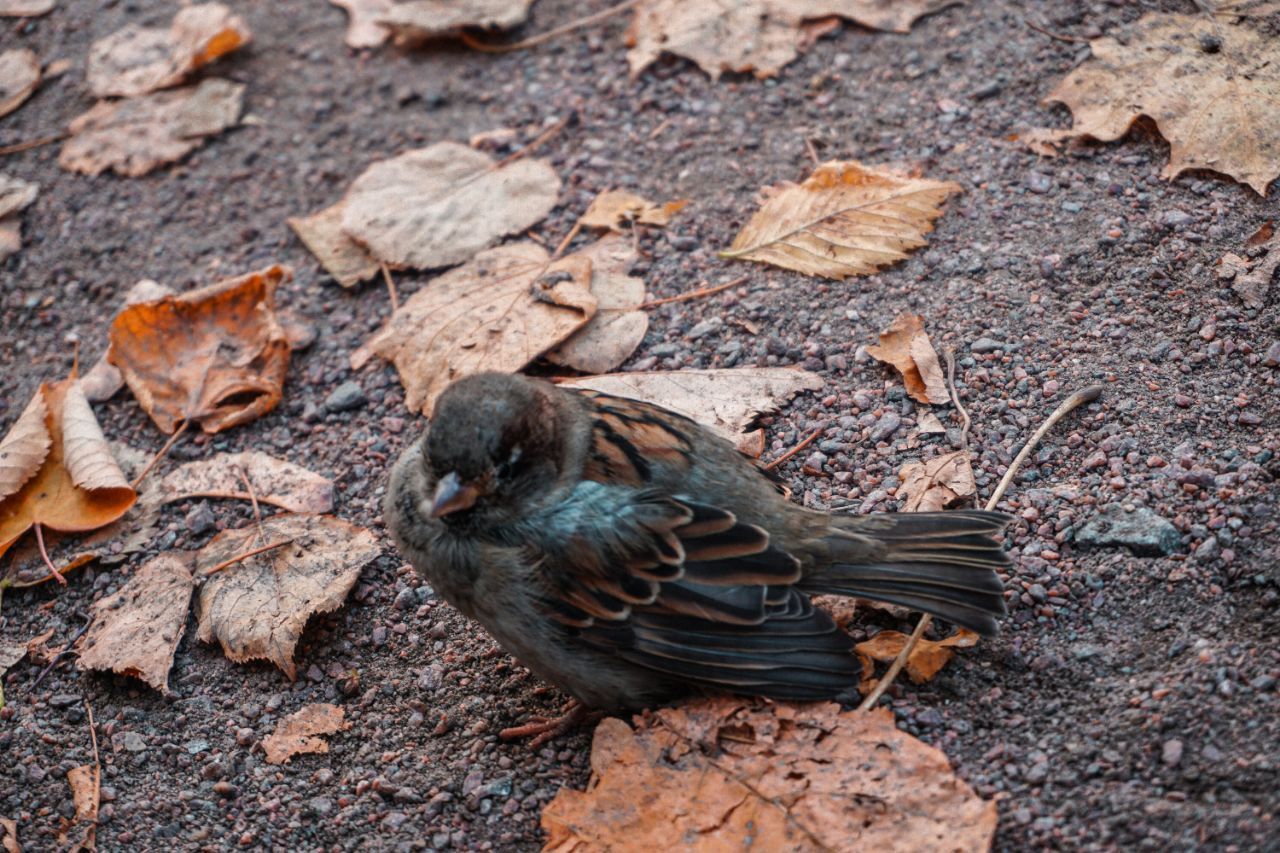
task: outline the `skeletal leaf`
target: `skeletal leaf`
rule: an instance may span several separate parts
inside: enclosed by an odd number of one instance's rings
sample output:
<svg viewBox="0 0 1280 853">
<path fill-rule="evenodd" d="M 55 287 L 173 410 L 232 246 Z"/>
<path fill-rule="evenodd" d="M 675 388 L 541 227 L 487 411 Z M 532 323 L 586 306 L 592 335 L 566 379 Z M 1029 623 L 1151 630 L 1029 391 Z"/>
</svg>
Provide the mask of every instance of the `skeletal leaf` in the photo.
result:
<svg viewBox="0 0 1280 853">
<path fill-rule="evenodd" d="M 345 234 L 341 228 L 345 205 L 342 201 L 308 216 L 288 218 L 287 222 L 328 273 L 343 287 L 349 288 L 376 275 L 380 268 L 378 262 L 369 255 L 362 246 Z"/>
<path fill-rule="evenodd" d="M 305 706 L 298 711 L 282 719 L 272 733 L 263 739 L 262 743 L 268 764 L 282 764 L 288 762 L 294 755 L 313 753 L 323 754 L 329 752 L 329 744 L 322 736 L 349 729 L 352 725 L 344 721 L 344 708 L 327 703 L 313 703 Z"/>
<path fill-rule="evenodd" d="M 918 314 L 900 313 L 889 328 L 879 334 L 879 344 L 866 347 L 867 353 L 877 360 L 892 366 L 902 375 L 908 395 L 919 402 L 933 404 L 946 404 L 949 400 L 943 372 L 936 353 L 924 327 L 923 318 Z"/>
<path fill-rule="evenodd" d="M 39 84 L 41 76 L 40 62 L 35 53 L 28 49 L 13 49 L 0 52 L 0 117 L 16 110 L 35 90 Z"/>
<path fill-rule="evenodd" d="M 903 512 L 928 512 L 942 510 L 976 494 L 976 487 L 969 451 L 961 450 L 924 461 L 907 463 L 900 472 L 899 496 L 904 498 Z"/>
</svg>

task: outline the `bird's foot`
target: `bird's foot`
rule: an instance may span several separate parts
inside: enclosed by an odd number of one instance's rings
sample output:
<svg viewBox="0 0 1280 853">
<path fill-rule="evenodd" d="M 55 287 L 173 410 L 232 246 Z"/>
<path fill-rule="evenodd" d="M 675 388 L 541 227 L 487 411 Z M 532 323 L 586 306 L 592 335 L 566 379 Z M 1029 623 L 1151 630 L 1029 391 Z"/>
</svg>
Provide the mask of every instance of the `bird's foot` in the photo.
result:
<svg viewBox="0 0 1280 853">
<path fill-rule="evenodd" d="M 590 720 L 599 717 L 599 713 L 591 711 L 577 699 L 572 699 L 564 706 L 560 715 L 555 717 L 533 716 L 523 725 L 505 729 L 499 733 L 500 739 L 506 741 L 524 738 L 532 738 L 529 744 L 530 749 L 537 749 L 549 741 L 562 735 Z"/>
</svg>

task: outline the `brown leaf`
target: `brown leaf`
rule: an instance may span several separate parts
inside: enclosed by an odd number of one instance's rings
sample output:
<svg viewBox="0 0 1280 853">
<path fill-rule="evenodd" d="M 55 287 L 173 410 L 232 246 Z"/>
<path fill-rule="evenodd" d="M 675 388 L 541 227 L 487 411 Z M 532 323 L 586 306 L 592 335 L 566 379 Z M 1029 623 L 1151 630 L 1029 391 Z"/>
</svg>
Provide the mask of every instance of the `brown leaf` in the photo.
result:
<svg viewBox="0 0 1280 853">
<path fill-rule="evenodd" d="M 13 49 L 0 52 L 0 117 L 13 112 L 33 93 L 39 84 L 41 77 L 40 61 L 34 51 L 27 49 Z"/>
<path fill-rule="evenodd" d="M 7 853 L 21 853 L 21 847 L 18 841 L 17 830 L 17 825 L 14 820 L 6 818 L 0 818 L 0 849 Z"/>
<path fill-rule="evenodd" d="M 55 630 L 49 629 L 27 641 L 26 648 L 27 656 L 32 663 L 41 666 L 48 666 L 60 652 L 49 647 L 48 642 L 53 636 Z"/>
<path fill-rule="evenodd" d="M 328 273 L 343 287 L 349 288 L 376 275 L 381 267 L 364 249 L 341 230 L 345 202 L 340 202 L 308 216 L 288 218 L 287 222 Z"/>
<path fill-rule="evenodd" d="M 720 257 L 759 261 L 808 274 L 837 279 L 852 275 L 868 275 L 885 266 L 907 258 L 909 251 L 925 245 L 924 234 L 930 231 L 947 197 L 962 190 L 958 184 L 902 176 L 886 170 L 868 168 L 854 161 L 831 161 L 818 166 L 810 177 L 800 184 L 785 183 L 764 189 L 765 202 Z"/>
<path fill-rule="evenodd" d="M 1221 21 L 1205 15 L 1149 13 L 1127 29 L 1124 44 L 1109 36 L 1090 41 L 1092 55 L 1054 88 L 1045 101 L 1066 103 L 1074 115 L 1070 136 L 1110 141 L 1121 139 L 1140 116 L 1151 117 L 1170 144 L 1170 160 L 1162 174 L 1169 180 L 1190 169 L 1209 169 L 1233 177 L 1265 196 L 1269 183 L 1280 174 L 1280 109 L 1274 105 L 1280 96 L 1280 40 L 1251 26 Z"/>
<path fill-rule="evenodd" d="M 148 95 L 116 101 L 102 101 L 70 123 L 68 130 L 72 137 L 63 144 L 58 163 L 69 171 L 96 175 L 110 168 L 120 175 L 134 177 L 143 175 L 164 164 L 176 161 L 202 145 L 206 139 L 238 123 L 244 85 L 210 77 L 193 87 L 162 91 Z"/>
<path fill-rule="evenodd" d="M 380 554 L 376 539 L 371 532 L 331 516 L 287 514 L 264 519 L 262 526 L 265 542 L 259 542 L 257 525 L 221 532 L 196 554 L 196 576 L 203 581 L 197 600 L 198 638 L 204 642 L 218 641 L 231 661 L 267 660 L 278 666 L 292 681 L 296 676 L 293 651 L 310 616 L 338 609 L 357 580 L 362 567 Z M 290 543 L 236 563 L 211 574 L 212 568 L 262 545 L 290 539 Z"/>
<path fill-rule="evenodd" d="M 271 764 L 282 764 L 288 762 L 294 755 L 312 753 L 323 754 L 329 752 L 329 745 L 321 736 L 349 729 L 352 725 L 344 721 L 344 708 L 326 703 L 313 703 L 305 706 L 298 711 L 282 719 L 272 733 L 263 739 L 262 744 L 267 762 Z"/>
<path fill-rule="evenodd" d="M 916 314 L 903 313 L 898 315 L 888 329 L 879 334 L 879 344 L 866 347 L 867 353 L 877 360 L 892 366 L 902 375 L 907 393 L 918 402 L 933 404 L 946 404 L 949 400 L 944 375 L 936 353 L 924 327 L 923 318 Z"/>
<path fill-rule="evenodd" d="M 1267 253 L 1254 261 L 1233 253 L 1228 253 L 1220 259 L 1217 277 L 1222 280 L 1231 280 L 1233 289 L 1247 308 L 1260 309 L 1266 304 L 1267 296 L 1280 264 L 1280 235 L 1269 234 L 1267 240 L 1259 244 L 1250 239 L 1246 244 L 1250 246 L 1265 245 Z"/>
<path fill-rule="evenodd" d="M 622 226 L 636 223 L 661 227 L 667 225 L 675 215 L 688 204 L 688 200 L 677 200 L 658 205 L 625 190 L 609 190 L 598 194 L 579 221 L 584 227 L 617 231 L 623 230 Z"/>
<path fill-rule="evenodd" d="M 195 70 L 248 43 L 252 37 L 243 20 L 220 2 L 186 6 L 178 11 L 169 27 L 145 27 L 130 23 L 118 31 L 93 43 L 89 53 L 86 76 L 90 91 L 96 97 L 137 96 L 179 84 Z"/>
<path fill-rule="evenodd" d="M 80 647 L 78 664 L 81 669 L 111 671 L 140 679 L 168 696 L 168 676 L 178 644 L 184 632 L 193 585 L 189 554 L 168 551 L 146 562 L 119 591 L 96 602 L 92 609 L 92 623 Z"/>
<path fill-rule="evenodd" d="M 344 9 L 348 15 L 348 25 L 344 42 L 353 49 L 358 49 L 378 47 L 388 39 L 390 31 L 376 21 L 387 14 L 394 6 L 394 0 L 329 0 L 332 4 Z"/>
<path fill-rule="evenodd" d="M 542 826 L 547 835 L 546 851 L 624 850 L 911 851 L 924 850 L 985 851 L 990 848 L 997 821 L 996 804 L 982 799 L 952 771 L 944 753 L 896 729 L 891 711 L 841 711 L 837 704 L 775 705 L 718 697 L 658 711 L 635 730 L 617 718 L 606 719 L 596 729 L 591 752 L 592 782 L 587 792 L 562 789 L 542 813 Z"/>
<path fill-rule="evenodd" d="M 920 638 L 907 660 L 906 670 L 912 681 L 918 684 L 931 680 L 952 657 L 954 648 L 967 648 L 975 646 L 978 640 L 978 634 L 961 628 L 955 634 L 938 641 Z M 878 662 L 889 663 L 895 660 L 905 647 L 910 636 L 896 631 L 887 630 L 881 632 L 871 639 L 856 645 L 855 649 L 859 654 Z"/>
<path fill-rule="evenodd" d="M 55 6 L 55 0 L 0 0 L 0 16 L 31 17 L 41 16 L 49 12 Z"/>
<path fill-rule="evenodd" d="M 584 388 L 614 395 L 659 404 L 711 428 L 735 444 L 744 439 L 743 433 L 760 415 L 774 411 L 800 392 L 822 389 L 824 381 L 818 374 L 786 367 L 689 370 L 643 373 L 623 373 L 581 378 L 562 383 L 568 387 Z"/>
<path fill-rule="evenodd" d="M 162 431 L 171 434 L 182 420 L 196 421 L 207 434 L 247 422 L 271 410 L 280 400 L 290 352 L 287 336 L 274 315 L 274 294 L 277 286 L 292 275 L 287 268 L 276 265 L 260 271 L 225 280 L 191 292 L 129 306 L 120 312 L 111 325 L 108 360 L 119 368 L 136 399 Z"/>
<path fill-rule="evenodd" d="M 962 450 L 936 457 L 923 462 L 910 462 L 903 466 L 899 474 L 901 481 L 897 495 L 905 499 L 903 512 L 926 512 L 939 511 L 976 494 L 976 486 L 969 451 Z"/>
<path fill-rule="evenodd" d="M 608 235 L 570 257 L 587 258 L 591 263 L 590 289 L 599 309 L 585 326 L 544 356 L 550 362 L 586 373 L 602 373 L 615 369 L 629 357 L 643 340 L 649 325 L 647 313 L 638 309 L 644 300 L 645 289 L 643 280 L 626 275 L 626 271 L 636 258 L 632 242 L 617 235 Z"/>
<path fill-rule="evenodd" d="M 372 164 L 352 185 L 343 204 L 342 230 L 368 249 L 375 258 L 398 267 L 436 268 L 461 263 L 508 234 L 520 232 L 544 218 L 556 204 L 561 180 L 547 161 L 525 158 L 501 167 L 488 155 L 457 143 L 443 142 Z"/>
<path fill-rule="evenodd" d="M 33 202 L 38 197 L 39 185 L 0 173 L 0 262 L 21 249 L 21 222 L 18 216 L 18 212 Z"/>
<path fill-rule="evenodd" d="M 0 679 L 2 679 L 6 672 L 27 655 L 27 647 L 25 643 L 4 640 L 0 638 Z"/>
<path fill-rule="evenodd" d="M 376 21 L 393 32 L 399 43 L 419 43 L 434 38 L 456 34 L 465 29 L 481 29 L 493 31 L 507 30 L 518 26 L 526 20 L 533 0 L 411 0 L 394 4 L 390 10 L 379 17 Z"/>
<path fill-rule="evenodd" d="M 429 415 L 438 394 L 456 378 L 488 370 L 516 372 L 583 326 L 596 313 L 596 301 L 588 289 L 591 261 L 571 256 L 552 263 L 546 251 L 535 243 L 521 242 L 483 251 L 467 263 L 436 278 L 409 298 L 381 329 L 352 355 L 352 367 L 359 370 L 374 354 L 395 363 L 406 392 L 406 406 Z"/>
<path fill-rule="evenodd" d="M 75 811 L 73 818 L 69 821 L 64 820 L 58 839 L 59 848 L 63 850 L 96 850 L 96 826 L 99 814 L 100 794 L 100 768 L 93 765 L 83 765 L 71 769 L 67 774 Z"/>
<path fill-rule="evenodd" d="M 256 451 L 238 453 L 224 453 L 182 465 L 167 474 L 142 499 L 156 505 L 194 497 L 211 497 L 251 499 L 241 475 L 247 478 L 258 501 L 298 513 L 327 513 L 333 508 L 333 485 L 331 480 L 293 463 Z"/>
<path fill-rule="evenodd" d="M 124 385 L 124 379 L 119 370 L 107 360 L 105 352 L 86 374 L 81 377 L 81 384 L 87 399 L 91 402 L 102 402 L 114 396 Z M 125 295 L 124 306 L 157 300 L 173 293 L 172 289 L 149 279 L 144 279 L 137 282 Z"/>
<path fill-rule="evenodd" d="M 930 434 L 942 434 L 946 432 L 946 427 L 938 417 L 931 411 L 926 410 L 917 417 L 917 429 L 919 433 L 923 435 Z"/>
<path fill-rule="evenodd" d="M 137 498 L 112 457 L 100 428 L 75 378 L 42 385 L 37 394 L 42 403 L 31 402 L 0 447 L 0 459 L 10 454 L 15 467 L 0 473 L 7 488 L 0 492 L 0 555 L 4 554 L 23 533 L 36 523 L 53 530 L 80 532 L 98 529 L 121 517 Z"/>
</svg>

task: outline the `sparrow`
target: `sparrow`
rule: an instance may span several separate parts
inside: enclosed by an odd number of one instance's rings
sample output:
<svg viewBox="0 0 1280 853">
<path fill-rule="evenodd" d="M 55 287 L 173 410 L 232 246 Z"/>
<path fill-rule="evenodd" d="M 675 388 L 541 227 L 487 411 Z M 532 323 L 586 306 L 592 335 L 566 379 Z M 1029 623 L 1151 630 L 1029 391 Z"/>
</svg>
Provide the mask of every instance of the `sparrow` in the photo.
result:
<svg viewBox="0 0 1280 853">
<path fill-rule="evenodd" d="M 990 637 L 1006 610 L 999 571 L 1009 563 L 1001 538 L 1008 516 L 979 510 L 841 515 L 809 510 L 788 501 L 768 472 L 704 426 L 656 405 L 509 374 L 485 373 L 458 379 L 439 395 L 429 427 L 395 462 L 386 494 L 384 520 L 399 550 L 448 602 L 479 624 L 527 667 L 577 700 L 565 717 L 507 730 L 503 736 L 559 734 L 590 708 L 611 711 L 650 707 L 692 692 L 725 692 L 801 701 L 831 699 L 854 688 L 860 668 L 850 639 L 810 597 L 833 594 L 892 603 L 928 613 Z"/>
</svg>

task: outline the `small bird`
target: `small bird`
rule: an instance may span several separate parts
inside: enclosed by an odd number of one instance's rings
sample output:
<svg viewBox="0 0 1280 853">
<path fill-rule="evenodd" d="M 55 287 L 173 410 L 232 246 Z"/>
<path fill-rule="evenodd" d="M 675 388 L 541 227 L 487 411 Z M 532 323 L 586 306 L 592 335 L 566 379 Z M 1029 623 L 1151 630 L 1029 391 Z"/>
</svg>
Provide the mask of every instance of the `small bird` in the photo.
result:
<svg viewBox="0 0 1280 853">
<path fill-rule="evenodd" d="M 999 538 L 1008 516 L 977 510 L 847 516 L 807 510 L 787 500 L 768 472 L 705 427 L 659 406 L 515 375 L 484 373 L 457 380 L 438 397 L 430 427 L 400 456 L 391 473 L 383 516 L 400 551 L 448 602 L 481 625 L 528 668 L 575 698 L 563 716 L 504 731 L 504 737 L 536 735 L 535 744 L 566 731 L 590 709 L 615 710 L 648 707 L 691 692 L 726 692 L 802 701 L 831 699 L 856 685 L 860 669 L 850 639 L 810 597 L 830 593 L 892 603 L 929 613 L 988 636 L 1006 612 L 999 570 L 1010 562 Z"/>
</svg>

